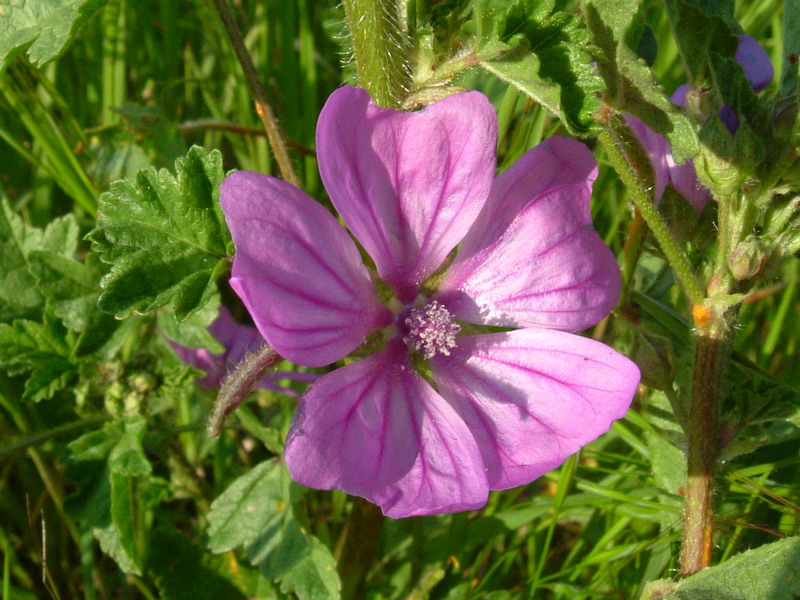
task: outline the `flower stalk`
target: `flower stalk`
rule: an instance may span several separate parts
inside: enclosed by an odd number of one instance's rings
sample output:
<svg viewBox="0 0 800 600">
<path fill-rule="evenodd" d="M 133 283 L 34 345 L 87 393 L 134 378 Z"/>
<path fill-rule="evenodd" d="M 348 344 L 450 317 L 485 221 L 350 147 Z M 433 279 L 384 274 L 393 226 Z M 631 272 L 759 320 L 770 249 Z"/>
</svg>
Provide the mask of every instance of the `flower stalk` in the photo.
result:
<svg viewBox="0 0 800 600">
<path fill-rule="evenodd" d="M 343 0 L 347 28 L 351 36 L 353 49 L 353 55 L 356 65 L 358 84 L 369 92 L 377 105 L 388 108 L 399 108 L 403 100 L 411 91 L 411 72 L 408 55 L 410 45 L 407 35 L 401 26 L 401 17 L 397 0 Z"/>
</svg>

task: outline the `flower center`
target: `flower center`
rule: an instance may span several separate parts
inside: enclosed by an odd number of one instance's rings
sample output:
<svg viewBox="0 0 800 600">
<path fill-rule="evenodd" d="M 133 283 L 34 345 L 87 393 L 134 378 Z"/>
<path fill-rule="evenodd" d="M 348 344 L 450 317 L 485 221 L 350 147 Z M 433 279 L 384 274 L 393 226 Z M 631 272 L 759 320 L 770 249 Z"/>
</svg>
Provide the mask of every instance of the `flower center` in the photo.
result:
<svg viewBox="0 0 800 600">
<path fill-rule="evenodd" d="M 459 325 L 455 323 L 451 314 L 446 308 L 437 301 L 433 301 L 421 308 L 412 308 L 400 315 L 400 329 L 404 342 L 413 350 L 423 353 L 425 359 L 429 359 L 440 353 L 449 356 L 450 350 L 456 346 L 456 335 L 461 329 Z"/>
</svg>

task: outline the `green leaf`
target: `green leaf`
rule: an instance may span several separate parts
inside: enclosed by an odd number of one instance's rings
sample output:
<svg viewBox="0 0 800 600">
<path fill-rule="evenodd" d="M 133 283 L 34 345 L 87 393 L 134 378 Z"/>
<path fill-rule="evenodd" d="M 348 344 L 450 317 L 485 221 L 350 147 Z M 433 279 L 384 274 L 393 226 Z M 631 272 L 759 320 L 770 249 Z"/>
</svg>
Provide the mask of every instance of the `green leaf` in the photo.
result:
<svg viewBox="0 0 800 600">
<path fill-rule="evenodd" d="M 734 0 L 683 0 L 687 3 L 697 8 L 707 15 L 713 15 L 722 18 L 726 23 L 735 24 L 734 13 Z"/>
<path fill-rule="evenodd" d="M 665 600 L 795 600 L 800 594 L 800 537 L 794 537 L 774 542 L 750 551 L 743 552 L 720 565 L 708 568 L 679 582 L 670 595 L 664 596 Z"/>
<path fill-rule="evenodd" d="M 27 226 L 13 211 L 7 201 L 1 201 L 0 206 L 0 321 L 9 321 L 17 318 L 32 317 L 40 310 L 44 302 L 43 296 L 36 287 L 36 280 L 30 269 L 30 255 L 35 251 L 47 251 L 67 257 L 73 256 L 77 242 L 78 227 L 72 215 L 57 219 L 49 224 L 44 231 Z"/>
<path fill-rule="evenodd" d="M 149 474 L 152 468 L 144 453 L 142 445 L 146 426 L 146 422 L 143 417 L 133 417 L 120 421 L 116 421 L 106 426 L 109 435 L 114 436 L 115 444 L 111 449 L 108 458 L 109 466 L 112 473 L 130 476 L 139 476 Z"/>
<path fill-rule="evenodd" d="M 171 340 L 188 348 L 206 348 L 210 353 L 220 354 L 225 352 L 225 347 L 207 330 L 219 314 L 219 296 L 215 295 L 211 301 L 191 316 L 179 323 L 174 314 L 164 310 L 157 312 L 157 321 L 159 329 Z"/>
<path fill-rule="evenodd" d="M 533 0 L 518 0 L 505 13 L 499 14 L 492 8 L 490 0 L 483 0 L 474 6 L 478 31 L 476 57 L 481 67 L 526 94 L 558 116 L 572 134 L 587 135 L 598 128 L 592 116 L 600 107 L 596 94 L 604 88 L 592 64 L 591 45 L 587 32 L 579 27 L 575 15 L 554 11 L 552 2 L 537 2 Z"/>
<path fill-rule="evenodd" d="M 202 551 L 187 537 L 174 530 L 161 527 L 155 530 L 150 539 L 147 560 L 147 570 L 153 576 L 161 598 L 165 600 L 199 600 L 242 599 L 243 595 L 225 578 L 203 563 Z"/>
<path fill-rule="evenodd" d="M 248 473 L 238 478 L 212 505 L 208 516 L 209 526 L 209 548 L 214 552 L 225 552 L 241 545 L 245 547 L 250 562 L 258 567 L 265 576 L 272 579 L 280 578 L 289 573 L 309 555 L 310 539 L 295 520 L 291 504 L 290 479 L 286 470 L 277 460 L 263 462 Z"/>
<path fill-rule="evenodd" d="M 137 544 L 135 517 L 136 512 L 135 499 L 135 488 L 136 482 L 134 478 L 124 474 L 112 472 L 111 477 L 111 511 L 112 527 L 102 530 L 100 534 L 95 533 L 105 552 L 111 555 L 125 572 L 141 574 L 142 570 L 142 557 Z"/>
<path fill-rule="evenodd" d="M 25 384 L 24 400 L 38 401 L 50 398 L 56 392 L 67 387 L 76 372 L 76 365 L 70 361 L 70 346 L 67 342 L 65 330 L 56 322 L 48 318 L 44 323 L 19 319 L 10 325 L 0 324 L 0 365 L 6 365 L 13 375 L 29 370 L 33 371 Z"/>
<path fill-rule="evenodd" d="M 0 2 L 0 74 L 5 69 L 13 58 L 27 47 L 28 58 L 36 65 L 40 66 L 58 57 L 65 49 L 77 31 L 107 0 L 20 0 Z"/>
<path fill-rule="evenodd" d="M 146 169 L 139 172 L 134 180 L 122 180 L 112 184 L 111 190 L 101 196 L 97 227 L 88 237 L 103 261 L 112 265 L 110 272 L 101 280 L 102 293 L 99 300 L 99 308 L 120 318 L 128 317 L 132 312 L 145 313 L 168 304 L 178 320 L 182 321 L 209 303 L 217 293 L 216 280 L 228 267 L 227 250 L 230 238 L 219 204 L 219 188 L 223 175 L 220 152 L 193 147 L 186 156 L 175 162 L 175 175 L 165 170 Z"/>
<path fill-rule="evenodd" d="M 302 600 L 332 600 L 340 598 L 340 582 L 336 567 L 336 562 L 327 547 L 315 538 L 310 537 L 311 551 L 307 558 L 300 563 L 281 579 L 281 590 L 287 593 L 293 592 Z"/>
<path fill-rule="evenodd" d="M 227 552 L 241 545 L 249 545 L 261 537 L 264 530 L 277 530 L 285 512 L 290 509 L 288 493 L 288 473 L 276 460 L 269 460 L 259 464 L 244 475 L 236 479 L 212 504 L 208 519 L 209 548 L 216 553 Z"/>
<path fill-rule="evenodd" d="M 632 114 L 654 130 L 668 139 L 676 160 L 681 161 L 694 157 L 699 151 L 697 136 L 691 122 L 669 101 L 649 67 L 638 55 L 636 51 L 643 28 L 640 12 L 641 0 L 591 0 L 586 6 L 587 23 L 594 43 L 602 50 L 603 56 L 597 60 L 597 66 L 608 88 L 607 101 L 618 111 Z"/>
<path fill-rule="evenodd" d="M 32 251 L 29 257 L 32 272 L 36 278 L 39 290 L 50 303 L 55 315 L 61 319 L 68 328 L 77 331 L 84 331 L 92 316 L 97 311 L 96 305 L 100 290 L 99 283 L 102 272 L 102 266 L 94 253 L 89 253 L 84 264 L 57 253 L 42 251 Z"/>
<path fill-rule="evenodd" d="M 738 41 L 729 24 L 719 13 L 728 14 L 722 10 L 711 10 L 707 12 L 695 4 L 709 4 L 705 2 L 691 2 L 684 0 L 665 0 L 667 12 L 677 45 L 692 83 L 707 84 L 711 83 L 709 62 L 713 53 L 725 57 L 733 58 L 738 46 Z"/>
<path fill-rule="evenodd" d="M 646 431 L 644 435 L 647 442 L 655 482 L 658 487 L 677 499 L 680 494 L 680 489 L 686 485 L 686 454 L 661 436 L 651 432 Z"/>
<path fill-rule="evenodd" d="M 142 444 L 146 423 L 141 416 L 107 423 L 101 430 L 88 433 L 68 444 L 66 476 L 77 484 L 78 492 L 66 500 L 67 511 L 83 522 L 84 526 L 92 530 L 103 551 L 114 559 L 125 573 L 141 574 L 143 561 L 137 536 L 144 533 L 137 520 L 143 509 L 163 497 L 163 484 L 147 485 L 148 480 L 143 477 L 151 473 L 151 466 L 144 454 Z M 143 486 L 147 497 L 143 501 L 139 494 Z"/>
</svg>

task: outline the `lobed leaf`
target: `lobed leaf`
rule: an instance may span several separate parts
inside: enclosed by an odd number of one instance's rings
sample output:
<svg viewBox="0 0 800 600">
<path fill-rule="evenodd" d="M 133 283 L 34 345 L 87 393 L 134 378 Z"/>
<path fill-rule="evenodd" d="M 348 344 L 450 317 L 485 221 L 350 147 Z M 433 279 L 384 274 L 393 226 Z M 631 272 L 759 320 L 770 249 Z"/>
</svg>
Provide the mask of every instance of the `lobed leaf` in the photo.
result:
<svg viewBox="0 0 800 600">
<path fill-rule="evenodd" d="M 530 0 L 519 0 L 503 13 L 498 13 L 491 5 L 491 0 L 484 0 L 475 4 L 475 16 L 478 28 L 476 47 L 476 57 L 481 67 L 526 94 L 558 116 L 571 133 L 584 136 L 596 131 L 598 126 L 591 116 L 600 109 L 598 94 L 604 86 L 593 65 L 592 46 L 587 32 L 579 26 L 574 15 L 553 10 L 553 3 Z"/>
<path fill-rule="evenodd" d="M 32 371 L 25 385 L 23 400 L 38 401 L 52 397 L 54 393 L 66 387 L 77 373 L 75 364 L 70 361 L 70 345 L 67 341 L 65 329 L 49 318 L 43 323 L 26 320 L 17 320 L 12 325 L 0 324 L 0 365 L 8 367 L 11 374 L 16 374 L 28 370 Z"/>
<path fill-rule="evenodd" d="M 135 179 L 118 181 L 100 199 L 97 227 L 88 237 L 103 261 L 111 265 L 110 271 L 101 281 L 102 291 L 98 305 L 101 309 L 123 319 L 133 312 L 146 313 L 167 304 L 180 322 L 205 306 L 217 293 L 216 280 L 227 268 L 227 250 L 230 238 L 219 204 L 219 188 L 223 175 L 220 152 L 193 147 L 186 156 L 176 161 L 174 175 L 166 170 L 146 169 L 139 171 Z"/>
<path fill-rule="evenodd" d="M 29 0 L 13 1 L 3 0 L 0 4 L 0 74 L 5 69 L 14 57 L 27 48 L 28 57 L 34 65 L 41 66 L 61 55 L 78 30 L 108 0 Z"/>
<path fill-rule="evenodd" d="M 78 237 L 78 227 L 74 217 L 70 215 L 55 220 L 44 230 L 28 227 L 5 200 L 0 205 L 0 321 L 9 321 L 17 318 L 32 317 L 41 310 L 45 299 L 36 286 L 36 279 L 31 270 L 31 254 L 38 251 L 46 251 L 64 257 L 71 257 L 74 252 Z"/>
<path fill-rule="evenodd" d="M 586 4 L 586 19 L 593 41 L 602 51 L 603 55 L 597 62 L 597 67 L 608 87 L 607 100 L 616 111 L 632 114 L 654 130 L 668 139 L 676 160 L 681 161 L 694 157 L 699 151 L 697 136 L 691 122 L 669 100 L 651 70 L 634 49 L 638 44 L 642 29 L 640 16 L 641 0 L 592 0 Z"/>
</svg>

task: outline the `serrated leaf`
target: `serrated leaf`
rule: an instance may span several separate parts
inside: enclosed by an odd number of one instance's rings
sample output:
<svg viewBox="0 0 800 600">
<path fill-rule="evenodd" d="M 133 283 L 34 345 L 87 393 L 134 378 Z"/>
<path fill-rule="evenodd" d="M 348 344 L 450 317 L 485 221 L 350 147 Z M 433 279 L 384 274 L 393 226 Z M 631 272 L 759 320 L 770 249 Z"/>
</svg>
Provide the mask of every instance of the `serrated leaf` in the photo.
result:
<svg viewBox="0 0 800 600">
<path fill-rule="evenodd" d="M 526 94 L 558 116 L 572 134 L 587 135 L 598 128 L 592 116 L 600 107 L 597 95 L 603 88 L 603 82 L 597 75 L 592 64 L 591 47 L 587 32 L 579 27 L 574 14 L 552 11 L 552 3 L 541 3 L 530 0 L 518 0 L 502 15 L 493 10 L 489 1 L 476 3 L 475 12 L 478 31 L 476 46 L 476 57 L 481 67 Z"/>
<path fill-rule="evenodd" d="M 0 321 L 9 321 L 17 318 L 30 317 L 40 310 L 44 301 L 43 297 L 36 287 L 36 280 L 30 269 L 30 254 L 35 251 L 46 251 L 65 256 L 71 256 L 77 243 L 78 227 L 72 215 L 60 218 L 50 223 L 44 231 L 27 226 L 5 200 L 0 205 Z"/>
<path fill-rule="evenodd" d="M 241 545 L 248 546 L 257 541 L 262 547 L 265 543 L 263 531 L 279 531 L 286 512 L 291 510 L 288 488 L 288 473 L 277 460 L 269 460 L 261 463 L 237 479 L 212 503 L 208 518 L 209 549 L 216 553 L 227 552 Z"/>
<path fill-rule="evenodd" d="M 643 31 L 638 14 L 642 0 L 591 0 L 586 6 L 587 23 L 594 43 L 602 50 L 603 56 L 597 60 L 597 67 L 608 87 L 607 98 L 615 110 L 632 114 L 654 130 L 668 139 L 676 160 L 681 161 L 694 157 L 699 151 L 697 136 L 693 126 L 687 117 L 677 110 L 668 99 L 649 67 L 639 56 L 631 44 L 638 46 L 639 41 L 633 33 Z"/>
<path fill-rule="evenodd" d="M 176 161 L 174 175 L 168 171 L 150 168 L 140 171 L 135 179 L 115 182 L 100 199 L 97 227 L 88 237 L 103 261 L 112 265 L 110 271 L 101 281 L 102 293 L 98 302 L 101 309 L 123 319 L 133 312 L 145 313 L 168 304 L 179 321 L 187 318 L 210 302 L 217 292 L 216 279 L 227 269 L 227 248 L 230 238 L 219 204 L 219 188 L 223 175 L 220 152 L 193 147 L 186 156 Z"/>
<path fill-rule="evenodd" d="M 201 309 L 185 320 L 178 322 L 174 314 L 167 311 L 159 311 L 157 315 L 158 328 L 172 341 L 188 348 L 204 348 L 215 354 L 222 354 L 227 349 L 207 330 L 219 314 L 219 299 L 218 294 Z"/>
<path fill-rule="evenodd" d="M 31 271 L 37 279 L 37 287 L 49 302 L 55 315 L 61 319 L 68 328 L 79 332 L 85 329 L 93 313 L 97 311 L 96 305 L 100 290 L 99 285 L 102 269 L 94 253 L 88 255 L 85 262 L 81 263 L 59 254 L 42 251 L 33 251 L 29 256 Z"/>
<path fill-rule="evenodd" d="M 144 486 L 148 496 L 143 502 L 139 497 L 140 484 L 147 481 L 141 477 L 151 473 L 151 465 L 145 457 L 141 443 L 147 423 L 141 416 L 106 423 L 101 430 L 88 433 L 70 443 L 68 448 L 66 476 L 78 485 L 78 492 L 66 500 L 66 509 L 92 530 L 103 551 L 114 559 L 124 572 L 138 574 L 142 573 L 142 558 L 136 537 L 141 530 L 135 526 L 134 517 L 140 507 L 146 507 L 163 496 L 163 485 Z"/>
<path fill-rule="evenodd" d="M 145 418 L 139 417 L 120 420 L 106 426 L 108 434 L 114 436 L 116 442 L 110 451 L 108 458 L 111 473 L 134 477 L 149 474 L 151 470 L 151 466 L 144 453 L 142 445 L 146 426 Z"/>
<path fill-rule="evenodd" d="M 800 536 L 774 542 L 758 548 L 738 554 L 722 564 L 708 568 L 679 582 L 672 592 L 665 596 L 663 600 L 795 600 L 800 594 Z"/>
<path fill-rule="evenodd" d="M 341 583 L 336 568 L 336 562 L 327 547 L 314 537 L 309 538 L 311 545 L 310 554 L 301 562 L 281 579 L 281 590 L 286 593 L 293 592 L 302 600 L 335 600 L 340 598 Z"/>
<path fill-rule="evenodd" d="M 29 0 L 13 1 L 3 0 L 0 4 L 0 74 L 4 70 L 13 58 L 27 47 L 27 53 L 31 62 L 40 66 L 58 57 L 65 49 L 77 31 L 108 0 Z"/>
<path fill-rule="evenodd" d="M 677 45 L 692 83 L 711 83 L 709 61 L 712 53 L 725 57 L 733 58 L 738 46 L 738 41 L 726 20 L 719 15 L 720 11 L 716 11 L 709 7 L 705 7 L 709 12 L 686 0 L 665 0 L 667 12 Z"/>
<path fill-rule="evenodd" d="M 70 361 L 70 347 L 66 339 L 66 332 L 57 323 L 49 319 L 43 323 L 18 319 L 10 325 L 0 323 L 0 365 L 7 366 L 12 374 L 17 374 L 28 370 L 32 371 L 25 385 L 23 400 L 39 401 L 50 398 L 56 392 L 66 387 L 76 373 L 76 365 Z"/>
<path fill-rule="evenodd" d="M 147 569 L 153 576 L 161 598 L 165 600 L 235 600 L 243 598 L 242 594 L 225 578 L 203 563 L 201 550 L 190 539 L 174 530 L 158 527 L 150 539 L 147 561 Z"/>
<path fill-rule="evenodd" d="M 106 545 L 103 550 L 114 558 L 123 570 L 130 573 L 141 574 L 142 570 L 142 558 L 137 543 L 134 515 L 136 510 L 134 503 L 135 492 L 134 487 L 136 483 L 133 477 L 112 471 L 111 478 L 111 517 L 113 530 L 105 529 L 100 535 L 96 534 L 102 545 L 105 539 Z"/>
</svg>

